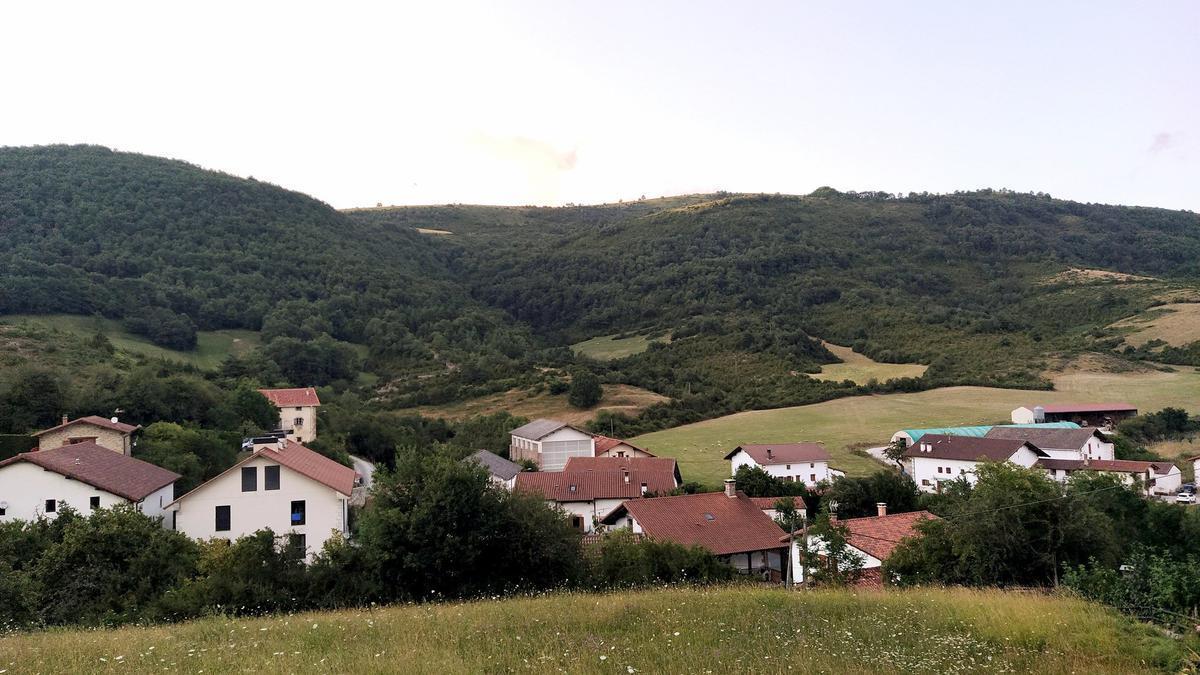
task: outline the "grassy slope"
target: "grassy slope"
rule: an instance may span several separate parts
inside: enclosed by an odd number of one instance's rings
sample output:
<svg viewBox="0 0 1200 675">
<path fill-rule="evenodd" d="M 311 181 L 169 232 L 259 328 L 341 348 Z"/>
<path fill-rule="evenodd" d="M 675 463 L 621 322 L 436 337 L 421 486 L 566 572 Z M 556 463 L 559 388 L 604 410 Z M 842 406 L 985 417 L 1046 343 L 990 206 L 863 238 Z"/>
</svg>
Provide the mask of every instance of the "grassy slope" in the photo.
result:
<svg viewBox="0 0 1200 675">
<path fill-rule="evenodd" d="M 1184 649 L 1179 643 L 1094 605 L 1072 599 L 993 591 L 945 590 L 789 593 L 772 589 L 730 588 L 711 590 L 664 590 L 603 595 L 553 595 L 535 598 L 322 613 L 260 619 L 208 619 L 175 626 L 97 631 L 51 631 L 0 638 L 0 667 L 19 672 L 272 672 L 437 673 L 525 671 L 586 673 L 801 672 L 995 672 L 1098 673 L 1179 669 Z"/>
<path fill-rule="evenodd" d="M 1127 401 L 1148 412 L 1172 405 L 1194 412 L 1200 411 L 1200 374 L 1193 368 L 1181 367 L 1170 373 L 1157 371 L 1117 373 L 1094 372 L 1086 369 L 1070 369 L 1053 376 L 1056 391 L 1042 392 L 981 387 L 950 387 L 918 393 L 852 397 L 806 406 L 746 412 L 640 436 L 631 440 L 657 454 L 678 458 L 685 479 L 715 484 L 729 475 L 729 464 L 721 457 L 738 444 L 752 442 L 819 441 L 825 443 L 833 457 L 832 465 L 854 476 L 869 473 L 880 467 L 874 460 L 849 452 L 856 447 L 885 444 L 896 430 L 907 428 L 978 424 L 1008 421 L 1011 409 L 1033 401 L 1064 402 L 1107 400 Z"/>
<path fill-rule="evenodd" d="M 629 385 L 603 385 L 603 397 L 598 405 L 586 410 L 580 410 L 569 405 L 566 394 L 554 395 L 544 392 L 535 394 L 525 390 L 513 390 L 449 405 L 421 407 L 414 411 L 426 416 L 456 419 L 505 411 L 514 415 L 531 419 L 542 417 L 551 418 L 574 424 L 586 423 L 602 410 L 635 415 L 648 406 L 667 399 L 653 392 Z"/>
<path fill-rule="evenodd" d="M 1184 346 L 1200 339 L 1200 303 L 1171 303 L 1155 307 L 1143 313 L 1113 324 L 1113 328 L 1130 330 L 1125 337 L 1125 343 L 1135 346 L 1141 346 L 1152 340 L 1160 340 L 1172 346 Z"/>
<path fill-rule="evenodd" d="M 118 321 L 95 317 L 56 314 L 52 315 L 10 315 L 0 317 L 0 323 L 12 324 L 24 322 L 35 323 L 57 330 L 89 338 L 98 330 L 105 334 L 116 348 L 153 358 L 161 358 L 184 362 L 205 369 L 216 368 L 229 354 L 240 354 L 259 346 L 259 335 L 255 331 L 235 330 L 198 331 L 197 336 L 197 349 L 186 352 L 160 347 L 141 337 L 125 331 Z"/>
<path fill-rule="evenodd" d="M 588 340 L 571 345 L 571 349 L 577 354 L 599 360 L 612 360 L 626 357 L 646 351 L 652 342 L 664 341 L 665 337 L 652 338 L 642 335 L 638 335 L 616 340 L 615 335 L 608 335 L 595 337 Z"/>
<path fill-rule="evenodd" d="M 929 367 L 919 364 L 895 364 L 878 362 L 849 348 L 825 342 L 825 346 L 843 362 L 841 363 L 824 365 L 819 373 L 810 376 L 816 379 L 834 381 L 851 380 L 858 384 L 865 384 L 872 379 L 882 382 L 895 378 L 920 377 Z"/>
</svg>

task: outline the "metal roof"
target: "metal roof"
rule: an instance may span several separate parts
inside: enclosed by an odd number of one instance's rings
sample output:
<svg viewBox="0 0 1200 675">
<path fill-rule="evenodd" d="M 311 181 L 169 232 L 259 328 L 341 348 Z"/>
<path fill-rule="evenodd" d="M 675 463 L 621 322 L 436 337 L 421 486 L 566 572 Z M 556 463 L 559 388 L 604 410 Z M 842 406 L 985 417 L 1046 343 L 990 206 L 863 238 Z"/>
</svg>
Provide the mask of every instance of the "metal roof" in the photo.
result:
<svg viewBox="0 0 1200 675">
<path fill-rule="evenodd" d="M 1070 429 L 1080 429 L 1079 425 L 1073 422 L 1052 422 L 1050 423 L 1016 424 L 949 427 L 914 429 L 906 429 L 899 432 L 908 436 L 912 443 L 917 443 L 925 434 L 934 434 L 954 436 L 963 436 L 979 438 L 985 437 L 995 427 L 1014 428 Z"/>
</svg>

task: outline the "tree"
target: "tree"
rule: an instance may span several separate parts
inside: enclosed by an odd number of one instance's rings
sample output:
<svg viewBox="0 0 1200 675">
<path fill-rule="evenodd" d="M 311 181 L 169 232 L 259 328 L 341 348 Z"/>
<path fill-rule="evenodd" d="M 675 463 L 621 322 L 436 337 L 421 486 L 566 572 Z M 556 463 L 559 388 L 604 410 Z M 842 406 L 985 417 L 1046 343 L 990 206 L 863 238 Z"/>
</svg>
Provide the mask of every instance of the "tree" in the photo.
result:
<svg viewBox="0 0 1200 675">
<path fill-rule="evenodd" d="M 805 579 L 805 584 L 842 586 L 850 584 L 857 578 L 863 567 L 865 558 L 848 544 L 849 531 L 845 525 L 832 520 L 826 515 L 822 515 L 806 534 L 816 540 L 816 544 L 812 549 L 802 553 L 805 557 L 804 564 L 806 569 L 810 571 L 810 576 Z"/>
<path fill-rule="evenodd" d="M 588 557 L 591 586 L 602 588 L 624 588 L 658 584 L 689 582 L 694 583 L 709 583 L 729 580 L 735 574 L 732 567 L 720 561 L 708 550 L 698 546 L 684 546 L 674 542 L 635 538 L 626 528 L 604 534 L 596 546 L 598 550 Z"/>
<path fill-rule="evenodd" d="M 803 497 L 807 503 L 812 498 L 811 506 L 815 506 L 816 498 L 810 494 L 805 484 L 801 482 L 788 482 L 772 476 L 759 466 L 741 465 L 734 476 L 738 489 L 751 497 L 765 497 L 798 496 Z"/>
<path fill-rule="evenodd" d="M 808 547 L 806 513 L 796 508 L 795 498 L 779 498 L 772 506 L 776 512 L 775 522 L 789 534 L 789 540 L 788 553 L 785 559 L 787 566 L 785 582 L 789 588 L 794 584 L 792 557 L 798 552 L 795 543 L 795 533 L 799 530 L 804 530 L 804 545 L 800 552 L 800 562 L 805 564 Z"/>
<path fill-rule="evenodd" d="M 53 426 L 59 422 L 59 417 L 65 410 L 65 397 L 58 379 L 53 372 L 40 368 L 26 368 L 18 372 L 10 388 L 0 399 L 0 424 L 8 431 L 15 433 L 23 433 Z"/>
<path fill-rule="evenodd" d="M 279 410 L 263 395 L 257 390 L 247 386 L 239 386 L 230 397 L 230 403 L 234 412 L 244 423 L 257 430 L 272 430 L 279 426 Z"/>
<path fill-rule="evenodd" d="M 590 408 L 595 405 L 601 400 L 603 393 L 599 378 L 590 371 L 579 371 L 573 376 L 567 399 L 571 405 L 577 408 L 584 409 Z"/>
<path fill-rule="evenodd" d="M 877 503 L 886 503 L 889 513 L 898 513 L 914 511 L 920 508 L 921 493 L 911 478 L 892 470 L 884 469 L 865 477 L 843 477 L 834 482 L 824 497 L 837 502 L 839 506 L 839 515 L 848 518 L 863 517 L 877 515 Z"/>
<path fill-rule="evenodd" d="M 907 446 L 903 439 L 897 439 L 884 448 L 883 453 L 888 459 L 896 463 L 898 467 L 902 468 L 903 464 L 902 460 L 907 450 Z"/>
</svg>

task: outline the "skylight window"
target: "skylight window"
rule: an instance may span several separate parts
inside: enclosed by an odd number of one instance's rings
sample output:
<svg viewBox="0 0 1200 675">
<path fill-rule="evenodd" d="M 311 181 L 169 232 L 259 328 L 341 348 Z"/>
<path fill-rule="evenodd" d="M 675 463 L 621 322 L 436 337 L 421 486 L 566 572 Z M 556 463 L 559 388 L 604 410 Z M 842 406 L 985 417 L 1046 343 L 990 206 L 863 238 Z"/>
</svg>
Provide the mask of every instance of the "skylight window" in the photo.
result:
<svg viewBox="0 0 1200 675">
<path fill-rule="evenodd" d="M 705 513 L 704 516 L 707 521 L 715 521 L 716 517 L 711 513 Z"/>
</svg>

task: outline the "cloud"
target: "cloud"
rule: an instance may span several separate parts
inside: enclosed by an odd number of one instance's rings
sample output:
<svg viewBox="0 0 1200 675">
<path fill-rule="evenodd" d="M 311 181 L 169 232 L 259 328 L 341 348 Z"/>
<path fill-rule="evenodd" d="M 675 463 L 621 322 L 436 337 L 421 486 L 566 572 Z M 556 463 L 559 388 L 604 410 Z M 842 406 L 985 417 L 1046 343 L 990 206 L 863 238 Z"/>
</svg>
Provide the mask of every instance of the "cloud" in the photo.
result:
<svg viewBox="0 0 1200 675">
<path fill-rule="evenodd" d="M 1182 138 L 1180 134 L 1175 134 L 1163 131 L 1154 135 L 1152 142 L 1148 148 L 1148 152 L 1153 155 L 1157 155 L 1177 147 L 1181 144 Z"/>
<path fill-rule="evenodd" d="M 476 143 L 482 146 L 498 158 L 522 164 L 529 170 L 540 172 L 545 171 L 569 171 L 575 168 L 577 161 L 577 150 L 573 148 L 566 150 L 560 150 L 550 143 L 536 139 L 520 136 L 496 137 L 480 133 L 475 139 Z"/>
</svg>

